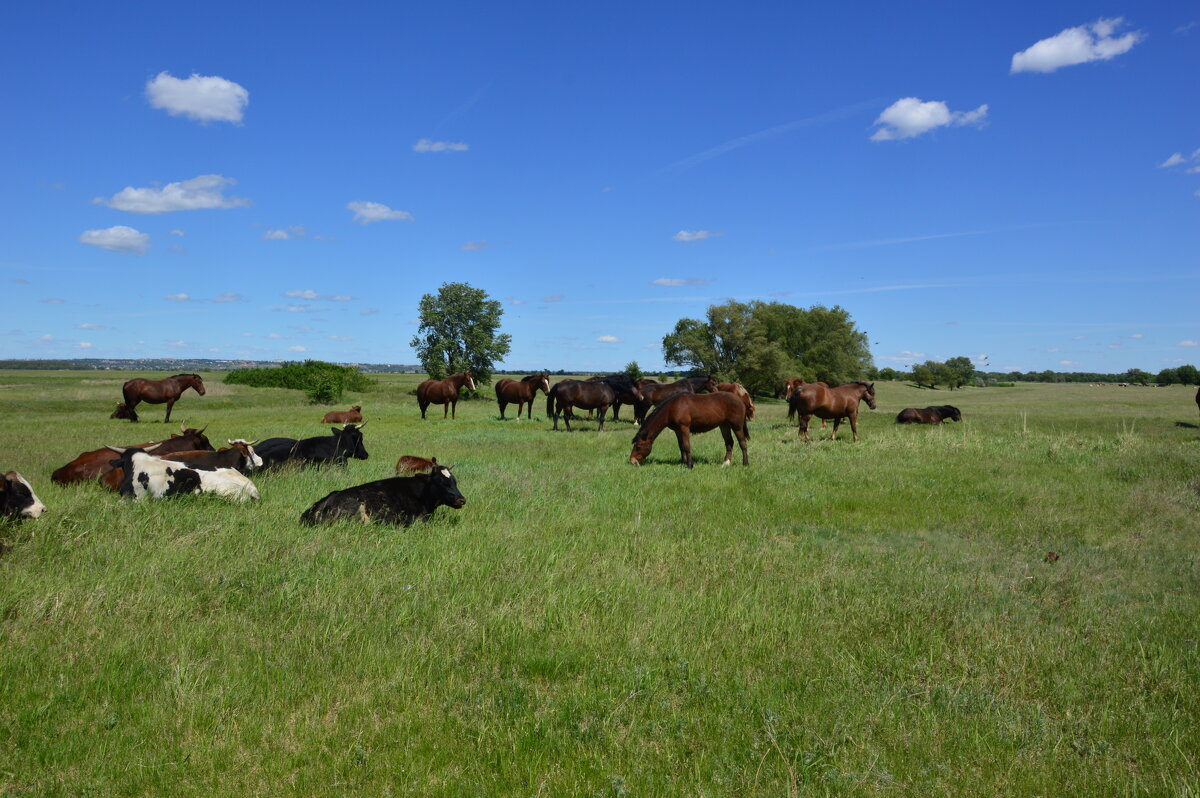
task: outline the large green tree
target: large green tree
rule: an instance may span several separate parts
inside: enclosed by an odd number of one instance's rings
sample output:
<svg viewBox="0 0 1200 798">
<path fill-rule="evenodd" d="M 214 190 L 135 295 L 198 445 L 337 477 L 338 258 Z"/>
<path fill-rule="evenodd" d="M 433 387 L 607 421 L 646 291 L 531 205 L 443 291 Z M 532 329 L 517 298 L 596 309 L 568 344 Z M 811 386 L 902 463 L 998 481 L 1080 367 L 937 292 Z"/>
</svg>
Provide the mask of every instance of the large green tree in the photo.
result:
<svg viewBox="0 0 1200 798">
<path fill-rule="evenodd" d="M 410 344 L 431 378 L 441 379 L 450 374 L 467 371 L 471 373 L 477 382 L 486 384 L 491 381 L 494 362 L 502 359 L 510 351 L 511 335 L 498 333 L 503 310 L 500 302 L 488 298 L 486 292 L 464 283 L 443 283 L 436 294 L 424 294 L 419 305 L 420 327 Z"/>
<path fill-rule="evenodd" d="M 732 301 L 709 307 L 704 319 L 681 319 L 663 341 L 664 361 L 711 373 L 719 379 L 742 382 L 752 393 L 767 390 L 794 376 L 836 383 L 861 378 L 872 365 L 865 334 L 857 330 L 848 313 L 840 307 L 827 308 L 820 306 L 804 309 L 782 303 L 754 301 L 747 303 Z"/>
<path fill-rule="evenodd" d="M 1195 384 L 1200 384 L 1200 373 L 1194 365 L 1186 364 L 1176 368 L 1176 374 L 1179 382 L 1186 385 Z"/>
<path fill-rule="evenodd" d="M 944 365 L 948 373 L 948 382 L 951 390 L 972 383 L 976 374 L 976 370 L 970 358 L 965 356 L 959 356 L 947 360 Z"/>
</svg>

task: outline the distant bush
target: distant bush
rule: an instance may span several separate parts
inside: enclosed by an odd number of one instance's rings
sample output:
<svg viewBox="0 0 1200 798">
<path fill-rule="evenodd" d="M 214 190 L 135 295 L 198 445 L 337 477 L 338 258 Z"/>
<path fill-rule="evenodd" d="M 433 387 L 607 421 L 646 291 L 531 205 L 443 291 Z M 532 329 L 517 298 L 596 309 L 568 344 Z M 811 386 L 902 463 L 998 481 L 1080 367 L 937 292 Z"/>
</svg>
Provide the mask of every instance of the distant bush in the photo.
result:
<svg viewBox="0 0 1200 798">
<path fill-rule="evenodd" d="M 287 362 L 276 368 L 240 369 L 229 372 L 224 379 L 225 384 L 246 385 L 252 387 L 270 387 L 303 390 L 311 403 L 329 404 L 340 400 L 344 391 L 369 391 L 378 384 L 354 368 L 315 360 L 301 362 Z"/>
<path fill-rule="evenodd" d="M 1015 387 L 1015 383 L 1011 382 L 995 382 L 993 387 Z"/>
</svg>

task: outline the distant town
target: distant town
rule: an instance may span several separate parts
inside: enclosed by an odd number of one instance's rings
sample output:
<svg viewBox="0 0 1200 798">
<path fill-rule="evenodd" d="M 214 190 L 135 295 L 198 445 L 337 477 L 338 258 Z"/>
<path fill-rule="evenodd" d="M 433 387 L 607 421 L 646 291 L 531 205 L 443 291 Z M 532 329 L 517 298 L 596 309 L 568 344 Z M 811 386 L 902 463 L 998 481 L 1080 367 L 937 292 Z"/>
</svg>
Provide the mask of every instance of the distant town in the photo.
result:
<svg viewBox="0 0 1200 798">
<path fill-rule="evenodd" d="M 234 359 L 180 358 L 111 359 L 80 358 L 76 359 L 0 359 L 0 369 L 53 370 L 109 370 L 128 371 L 133 370 L 178 372 L 213 371 L 221 372 L 245 368 L 274 368 L 282 365 L 284 361 L 266 361 Z M 338 363 L 337 365 L 350 366 L 366 373 L 420 373 L 424 370 L 420 365 L 398 364 Z"/>
</svg>

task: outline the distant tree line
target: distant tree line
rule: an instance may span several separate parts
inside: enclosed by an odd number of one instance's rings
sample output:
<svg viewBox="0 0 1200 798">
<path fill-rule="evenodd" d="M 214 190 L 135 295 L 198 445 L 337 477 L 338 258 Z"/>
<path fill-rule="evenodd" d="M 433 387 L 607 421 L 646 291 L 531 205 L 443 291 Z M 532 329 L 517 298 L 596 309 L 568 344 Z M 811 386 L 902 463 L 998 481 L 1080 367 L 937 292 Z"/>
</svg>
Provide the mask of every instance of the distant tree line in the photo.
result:
<svg viewBox="0 0 1200 798">
<path fill-rule="evenodd" d="M 944 362 L 930 361 L 915 365 L 908 372 L 887 368 L 875 370 L 873 377 L 882 380 L 910 380 L 920 386 L 934 388 L 942 385 L 952 389 L 966 385 L 990 385 L 1000 382 L 1081 383 L 1125 383 L 1141 385 L 1155 384 L 1160 385 L 1200 385 L 1200 370 L 1191 364 L 1161 370 L 1157 375 L 1135 368 L 1120 373 L 1058 372 L 1050 370 L 1021 372 L 1017 371 L 1005 372 L 976 370 L 968 357 L 955 357 Z"/>
</svg>

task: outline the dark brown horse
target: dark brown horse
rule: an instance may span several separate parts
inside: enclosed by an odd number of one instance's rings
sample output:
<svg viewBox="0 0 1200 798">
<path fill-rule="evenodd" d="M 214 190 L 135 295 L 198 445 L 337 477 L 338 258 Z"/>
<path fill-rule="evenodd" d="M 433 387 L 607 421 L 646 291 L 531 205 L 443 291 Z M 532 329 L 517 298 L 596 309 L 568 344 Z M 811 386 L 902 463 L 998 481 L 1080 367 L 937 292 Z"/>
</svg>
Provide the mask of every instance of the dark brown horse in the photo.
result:
<svg viewBox="0 0 1200 798">
<path fill-rule="evenodd" d="M 854 441 L 858 441 L 857 428 L 858 402 L 865 400 L 871 409 L 876 409 L 874 385 L 859 381 L 844 384 L 833 388 L 814 383 L 806 383 L 793 393 L 789 400 L 789 416 L 793 412 L 799 416 L 799 436 L 806 441 L 811 440 L 808 431 L 809 420 L 813 415 L 834 421 L 832 439 L 836 441 L 836 434 L 843 418 L 849 418 Z"/>
<path fill-rule="evenodd" d="M 960 410 L 953 406 L 933 406 L 922 409 L 912 408 L 906 408 L 899 413 L 896 418 L 896 423 L 901 424 L 912 423 L 941 425 L 945 419 L 949 419 L 960 423 L 962 419 Z"/>
<path fill-rule="evenodd" d="M 495 391 L 500 411 L 501 420 L 505 420 L 505 409 L 509 403 L 518 403 L 517 419 L 520 420 L 523 405 L 528 403 L 527 417 L 532 420 L 532 407 L 534 399 L 538 390 L 548 394 L 550 390 L 547 373 L 528 375 L 519 381 L 511 379 L 501 379 L 495 383 Z"/>
<path fill-rule="evenodd" d="M 649 454 L 656 437 L 668 427 L 676 432 L 682 463 L 691 469 L 693 465 L 691 450 L 691 434 L 706 432 L 719 427 L 725 442 L 726 450 L 723 466 L 729 466 L 731 462 L 734 434 L 742 451 L 743 466 L 748 466 L 747 442 L 750 434 L 746 424 L 749 402 L 749 397 L 742 398 L 732 393 L 719 391 L 710 394 L 679 393 L 665 401 L 649 415 L 635 436 L 629 462 L 634 465 L 641 465 Z"/>
<path fill-rule="evenodd" d="M 599 431 L 604 429 L 605 415 L 609 407 L 620 397 L 626 402 L 635 403 L 641 400 L 642 394 L 630 377 L 624 374 L 615 374 L 599 378 L 596 382 L 567 379 L 554 384 L 547 395 L 547 415 L 553 419 L 553 429 L 557 430 L 559 412 L 563 415 L 567 430 L 571 431 L 570 423 L 573 408 L 592 409 L 598 411 Z"/>
<path fill-rule="evenodd" d="M 124 402 L 120 404 L 109 418 L 128 419 L 132 422 L 140 421 L 135 409 L 137 404 L 144 401 L 150 404 L 159 404 L 166 403 L 167 407 L 164 423 L 169 422 L 172 407 L 186 389 L 193 387 L 201 397 L 206 393 L 202 378 L 196 374 L 178 374 L 161 380 L 150 380 L 142 378 L 134 378 L 124 383 L 122 387 Z"/>
<path fill-rule="evenodd" d="M 643 423 L 650 409 L 659 405 L 677 393 L 690 393 L 713 392 L 717 391 L 717 384 L 714 378 L 708 375 L 700 375 L 683 378 L 672 383 L 661 384 L 651 380 L 644 381 L 644 386 L 639 380 L 639 386 L 643 394 L 643 400 L 635 405 L 635 423 Z"/>
<path fill-rule="evenodd" d="M 789 402 L 788 421 L 790 422 L 795 419 L 795 409 L 791 405 L 790 400 L 794 392 L 806 384 L 819 385 L 830 387 L 826 382 L 821 381 L 810 383 L 801 378 L 793 378 L 786 381 L 785 388 L 784 399 Z M 826 420 L 822 418 L 821 423 L 821 429 L 826 429 Z"/>
<path fill-rule="evenodd" d="M 448 416 L 455 419 L 456 405 L 460 394 L 460 390 L 465 384 L 471 392 L 476 390 L 476 385 L 470 373 L 456 373 L 442 380 L 436 380 L 430 379 L 423 382 L 417 387 L 417 396 L 422 419 L 426 418 L 426 409 L 431 404 L 439 404 L 444 405 L 444 419 Z"/>
</svg>

